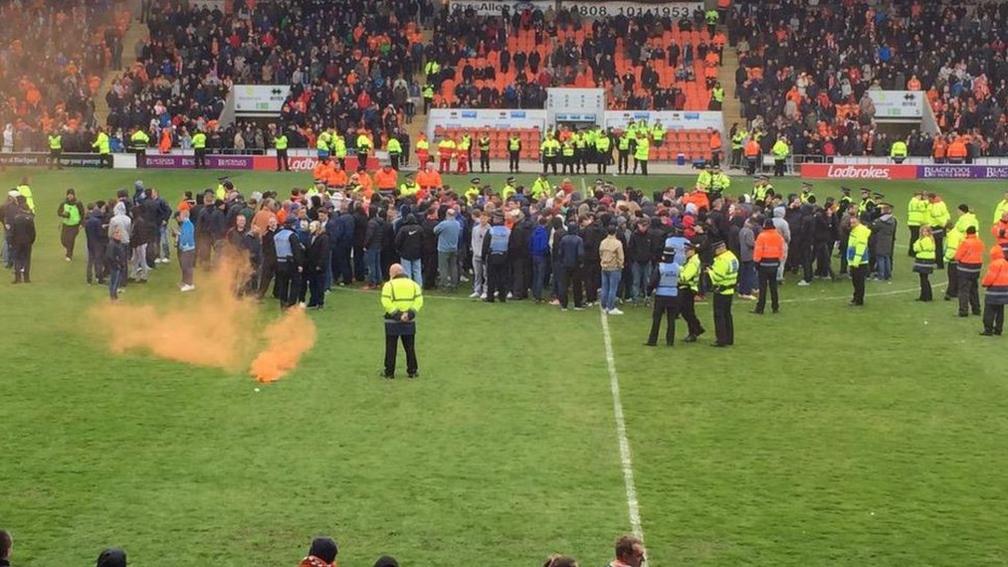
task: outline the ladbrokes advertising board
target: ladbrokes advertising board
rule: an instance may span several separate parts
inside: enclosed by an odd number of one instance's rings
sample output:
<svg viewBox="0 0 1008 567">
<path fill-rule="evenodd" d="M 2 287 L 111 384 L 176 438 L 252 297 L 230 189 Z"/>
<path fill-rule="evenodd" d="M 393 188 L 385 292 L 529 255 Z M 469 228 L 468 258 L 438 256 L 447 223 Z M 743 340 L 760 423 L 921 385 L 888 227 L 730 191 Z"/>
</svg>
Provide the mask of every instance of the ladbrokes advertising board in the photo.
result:
<svg viewBox="0 0 1008 567">
<path fill-rule="evenodd" d="M 938 164 L 934 165 L 884 164 L 815 164 L 807 163 L 801 165 L 801 177 L 809 179 L 889 180 L 934 179 L 1008 179 L 1008 166 Z"/>
</svg>

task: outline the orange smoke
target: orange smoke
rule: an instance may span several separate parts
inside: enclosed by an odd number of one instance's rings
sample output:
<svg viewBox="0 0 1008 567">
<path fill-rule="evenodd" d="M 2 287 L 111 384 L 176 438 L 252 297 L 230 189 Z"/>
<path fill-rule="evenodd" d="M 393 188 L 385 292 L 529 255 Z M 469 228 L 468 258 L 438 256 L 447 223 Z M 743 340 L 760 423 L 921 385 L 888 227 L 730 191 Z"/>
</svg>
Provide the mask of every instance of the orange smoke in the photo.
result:
<svg viewBox="0 0 1008 567">
<path fill-rule="evenodd" d="M 238 298 L 236 293 L 241 284 L 249 279 L 250 269 L 247 264 L 225 256 L 211 272 L 197 273 L 198 290 L 190 294 L 181 294 L 169 297 L 143 298 L 148 304 L 119 302 L 94 306 L 90 312 L 101 328 L 108 331 L 110 348 L 116 354 L 132 351 L 147 352 L 157 357 L 195 365 L 221 368 L 231 372 L 239 372 L 249 359 L 255 358 L 252 374 L 263 383 L 274 381 L 295 367 L 302 354 L 314 345 L 316 333 L 314 324 L 301 309 L 293 309 L 261 331 L 257 321 L 258 309 L 254 300 Z M 141 286 L 130 286 L 128 293 L 143 293 Z M 256 356 L 265 339 L 268 347 Z"/>
<path fill-rule="evenodd" d="M 294 308 L 287 311 L 283 316 L 266 327 L 264 334 L 268 341 L 266 348 L 258 354 L 252 362 L 249 372 L 260 383 L 269 383 L 275 381 L 295 367 L 303 354 L 313 346 L 316 340 L 316 328 L 302 308 Z"/>
</svg>

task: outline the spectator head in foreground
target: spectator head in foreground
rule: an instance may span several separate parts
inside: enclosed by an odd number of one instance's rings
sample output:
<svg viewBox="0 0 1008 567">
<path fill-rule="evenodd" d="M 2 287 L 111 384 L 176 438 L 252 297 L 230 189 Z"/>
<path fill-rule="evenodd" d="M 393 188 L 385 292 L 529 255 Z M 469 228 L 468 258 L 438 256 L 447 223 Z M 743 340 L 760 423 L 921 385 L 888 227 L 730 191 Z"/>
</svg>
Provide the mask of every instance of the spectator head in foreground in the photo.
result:
<svg viewBox="0 0 1008 567">
<path fill-rule="evenodd" d="M 643 565 L 646 560 L 644 545 L 640 539 L 631 535 L 626 535 L 619 538 L 615 544 L 615 560 L 611 563 L 611 567 L 639 567 Z"/>
<path fill-rule="evenodd" d="M 383 555 L 375 562 L 374 567 L 400 567 L 396 559 L 392 557 L 387 555 Z"/>
<path fill-rule="evenodd" d="M 13 541 L 11 535 L 6 530 L 0 530 L 0 565 L 9 565 L 8 561 L 10 557 Z"/>
<path fill-rule="evenodd" d="M 127 567 L 127 557 L 124 550 L 116 548 L 110 548 L 102 551 L 97 560 L 96 567 Z"/>
<path fill-rule="evenodd" d="M 579 567 L 576 561 L 573 557 L 557 554 L 553 554 L 548 557 L 545 562 L 543 567 Z"/>
<path fill-rule="evenodd" d="M 300 563 L 299 567 L 330 567 L 336 565 L 336 557 L 338 553 L 338 547 L 336 542 L 332 538 L 326 537 L 318 537 L 313 540 L 307 556 Z"/>
</svg>

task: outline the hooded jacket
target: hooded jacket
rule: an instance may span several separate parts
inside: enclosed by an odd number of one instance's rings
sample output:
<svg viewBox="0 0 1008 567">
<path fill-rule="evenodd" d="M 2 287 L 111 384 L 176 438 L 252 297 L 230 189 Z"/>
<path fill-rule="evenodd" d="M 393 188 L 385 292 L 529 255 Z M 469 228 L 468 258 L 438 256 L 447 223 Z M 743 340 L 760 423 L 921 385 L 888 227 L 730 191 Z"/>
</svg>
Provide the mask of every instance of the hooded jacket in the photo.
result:
<svg viewBox="0 0 1008 567">
<path fill-rule="evenodd" d="M 114 207 L 113 212 L 113 216 L 109 222 L 107 235 L 110 239 L 117 229 L 121 230 L 121 239 L 123 243 L 128 245 L 130 242 L 130 236 L 132 232 L 132 221 L 126 213 L 126 206 L 122 201 L 118 201 Z"/>
<path fill-rule="evenodd" d="M 791 240 L 791 233 L 789 225 L 785 219 L 786 210 L 784 206 L 779 206 L 774 208 L 772 221 L 774 226 L 781 235 L 787 245 Z"/>
<path fill-rule="evenodd" d="M 423 251 L 423 228 L 418 224 L 414 215 L 408 214 L 404 220 L 395 237 L 395 244 L 401 258 L 407 260 L 416 260 L 420 259 Z"/>
<path fill-rule="evenodd" d="M 872 251 L 874 255 L 889 256 L 893 253 L 897 222 L 895 218 L 892 214 L 883 214 L 873 222 L 871 227 L 872 231 Z"/>
</svg>

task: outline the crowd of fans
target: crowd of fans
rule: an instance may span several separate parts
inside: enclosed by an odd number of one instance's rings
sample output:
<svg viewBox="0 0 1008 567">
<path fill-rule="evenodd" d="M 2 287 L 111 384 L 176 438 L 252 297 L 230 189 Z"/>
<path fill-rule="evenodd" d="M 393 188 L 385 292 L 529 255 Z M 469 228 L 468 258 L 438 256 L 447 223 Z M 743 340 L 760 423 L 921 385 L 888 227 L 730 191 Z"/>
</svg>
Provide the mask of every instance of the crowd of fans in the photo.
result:
<svg viewBox="0 0 1008 567">
<path fill-rule="evenodd" d="M 339 546 L 333 538 L 322 536 L 313 539 L 304 558 L 298 563 L 298 567 L 338 567 Z M 646 562 L 646 551 L 641 540 L 633 536 L 627 535 L 617 539 L 614 546 L 614 559 L 610 562 L 609 567 L 640 567 Z M 100 552 L 96 562 L 96 567 L 127 567 L 127 552 L 120 548 L 106 548 Z M 0 530 L 0 567 L 9 567 L 13 548 L 13 538 L 7 530 Z M 572 557 L 560 554 L 550 554 L 545 561 L 542 567 L 578 567 L 578 562 Z M 399 561 L 391 555 L 382 555 L 374 562 L 373 567 L 399 567 Z"/>
<path fill-rule="evenodd" d="M 607 89 L 609 107 L 638 110 L 707 110 L 710 90 L 714 87 L 726 37 L 721 31 L 712 36 L 705 25 L 705 13 L 698 10 L 691 18 L 676 19 L 647 15 L 590 20 L 566 9 L 524 10 L 497 16 L 479 16 L 473 9 L 449 10 L 446 6 L 435 21 L 432 41 L 425 49 L 426 60 L 435 64 L 438 71 L 425 70 L 434 92 L 432 103 L 435 107 L 516 108 L 544 108 L 547 87 L 601 87 Z"/>
<path fill-rule="evenodd" d="M 421 91 L 413 76 L 420 69 L 423 53 L 420 22 L 433 16 L 430 0 L 415 0 L 342 2 L 277 0 L 255 2 L 252 6 L 238 0 L 228 14 L 195 2 L 155 2 L 145 15 L 151 38 L 133 47 L 136 61 L 114 84 L 106 97 L 110 110 L 108 126 L 114 132 L 143 126 L 154 140 L 161 140 L 167 130 L 175 147 L 198 130 L 213 131 L 233 84 L 274 84 L 291 86 L 281 112 L 281 122 L 297 129 L 293 146 L 307 142 L 307 133 L 334 126 L 341 132 L 363 128 L 370 132 L 373 139 L 384 140 L 411 118 Z M 272 148 L 271 139 L 252 135 L 236 143 L 233 134 L 249 130 L 243 124 L 219 136 L 221 148 Z"/>
<path fill-rule="evenodd" d="M 946 134 L 939 142 L 929 135 L 915 131 L 900 138 L 908 142 L 910 155 L 943 157 L 935 154 L 935 145 L 941 151 L 952 142 L 947 135 L 964 138 L 970 156 L 1008 156 L 1008 126 L 1004 110 L 1008 104 L 1008 63 L 1005 58 L 1008 29 L 999 23 L 1008 20 L 1008 3 L 982 2 L 974 4 L 916 1 L 879 5 L 862 2 L 823 3 L 785 0 L 773 3 L 736 1 L 728 22 L 729 40 L 737 47 L 740 65 L 735 74 L 735 94 L 741 101 L 745 120 L 769 133 L 766 143 L 784 134 L 793 144 L 795 154 L 822 155 L 888 155 L 894 136 L 883 133 L 876 123 L 875 105 L 867 93 L 872 90 L 899 90 L 922 91 L 934 112 L 938 127 Z"/>
<path fill-rule="evenodd" d="M 66 126 L 68 142 L 82 144 L 85 137 L 77 133 L 94 122 L 94 97 L 99 89 L 103 75 L 108 68 L 120 68 L 123 55 L 122 37 L 131 17 L 122 0 L 47 0 L 31 2 L 5 2 L 0 5 L 0 102 L 0 115 L 3 119 L 2 147 L 4 152 L 33 150 L 40 151 L 46 148 L 46 135 L 56 126 Z"/>
</svg>

